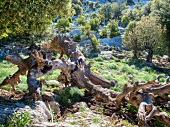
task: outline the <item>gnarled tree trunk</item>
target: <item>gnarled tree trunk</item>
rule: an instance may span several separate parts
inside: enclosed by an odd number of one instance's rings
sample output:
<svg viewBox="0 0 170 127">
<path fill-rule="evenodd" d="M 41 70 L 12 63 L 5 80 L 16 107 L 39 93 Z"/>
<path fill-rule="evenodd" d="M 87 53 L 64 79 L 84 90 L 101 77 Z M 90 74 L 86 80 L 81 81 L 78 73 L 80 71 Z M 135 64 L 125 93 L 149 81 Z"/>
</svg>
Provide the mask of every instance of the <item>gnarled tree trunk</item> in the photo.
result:
<svg viewBox="0 0 170 127">
<path fill-rule="evenodd" d="M 7 60 L 12 63 L 18 65 L 18 71 L 13 75 L 6 78 L 0 85 L 0 87 L 10 83 L 13 86 L 19 82 L 19 78 L 20 74 L 25 75 L 28 70 L 27 79 L 28 89 L 30 95 L 37 94 L 41 94 L 42 84 L 41 86 L 41 81 L 37 80 L 37 78 L 50 72 L 56 69 L 60 69 L 61 71 L 60 76 L 59 74 L 58 80 L 67 85 L 70 84 L 76 84 L 80 88 L 86 88 L 89 92 L 93 93 L 94 97 L 98 100 L 103 101 L 107 103 L 114 103 L 116 107 L 120 107 L 121 103 L 125 101 L 130 104 L 139 108 L 138 113 L 138 126 L 148 126 L 148 121 L 154 118 L 163 123 L 170 126 L 170 118 L 167 113 L 159 110 L 154 104 L 157 105 L 157 101 L 153 101 L 159 97 L 161 103 L 166 103 L 169 99 L 167 95 L 170 93 L 170 83 L 168 82 L 162 85 L 158 82 L 153 81 L 149 81 L 144 83 L 137 82 L 132 84 L 125 84 L 122 92 L 118 92 L 107 89 L 110 87 L 115 85 L 115 81 L 109 81 L 105 79 L 98 75 L 97 75 L 90 71 L 90 65 L 86 63 L 86 59 L 82 53 L 79 49 L 76 42 L 74 42 L 66 36 L 62 35 L 57 35 L 51 42 L 45 43 L 39 46 L 33 45 L 29 48 L 31 53 L 27 59 L 23 59 L 18 56 L 7 56 Z M 56 51 L 56 52 L 60 53 L 60 58 L 58 59 L 52 56 L 52 51 Z M 63 59 L 63 54 L 67 55 L 68 59 Z"/>
</svg>

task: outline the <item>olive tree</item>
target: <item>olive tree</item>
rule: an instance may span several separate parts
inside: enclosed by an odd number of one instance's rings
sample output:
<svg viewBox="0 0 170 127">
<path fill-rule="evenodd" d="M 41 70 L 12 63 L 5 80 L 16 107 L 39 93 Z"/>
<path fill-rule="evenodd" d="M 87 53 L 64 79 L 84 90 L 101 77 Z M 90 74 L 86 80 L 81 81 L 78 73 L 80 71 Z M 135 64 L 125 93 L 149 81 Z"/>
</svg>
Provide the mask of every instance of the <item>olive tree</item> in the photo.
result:
<svg viewBox="0 0 170 127">
<path fill-rule="evenodd" d="M 141 44 L 138 38 L 139 34 L 137 29 L 136 27 L 137 23 L 135 21 L 131 21 L 128 25 L 125 31 L 123 38 L 123 42 L 124 46 L 125 46 L 131 50 L 133 51 L 133 58 L 138 58 L 138 51 L 141 50 Z"/>
<path fill-rule="evenodd" d="M 160 23 L 159 24 L 155 17 L 148 16 L 144 17 L 146 16 L 142 17 L 140 21 L 137 24 L 137 29 L 139 33 L 138 40 L 139 38 L 140 43 L 142 43 L 143 50 L 144 49 L 148 51 L 147 60 L 147 62 L 152 62 L 153 53 L 157 50 L 158 47 L 162 45 L 163 39 L 163 35 L 162 37 L 164 30 L 163 31 L 162 27 Z"/>
<path fill-rule="evenodd" d="M 110 4 L 112 3 L 107 3 L 102 5 L 99 10 L 99 14 L 107 21 L 109 21 L 111 19 L 120 19 L 120 17 L 122 14 L 122 10 L 126 9 L 125 8 L 125 5 L 119 2 L 113 2 L 115 3 Z"/>
<path fill-rule="evenodd" d="M 159 21 L 162 25 L 166 27 L 166 36 L 165 34 L 166 40 L 164 42 L 164 49 L 167 53 L 170 58 L 170 10 L 169 12 L 170 8 L 170 0 L 154 0 L 152 1 L 151 10 L 151 15 L 156 16 L 160 17 L 159 18 Z"/>
<path fill-rule="evenodd" d="M 18 1 L 10 0 L 1 0 L 0 3 L 0 39 L 12 34 L 15 35 L 24 34 L 22 33 L 29 35 L 36 34 L 40 34 L 46 30 L 52 24 L 52 20 L 57 16 L 65 16 L 71 12 L 70 10 L 71 6 L 71 0 L 52 0 L 54 1 L 48 0 L 38 0 L 30 1 L 16 0 Z"/>
</svg>

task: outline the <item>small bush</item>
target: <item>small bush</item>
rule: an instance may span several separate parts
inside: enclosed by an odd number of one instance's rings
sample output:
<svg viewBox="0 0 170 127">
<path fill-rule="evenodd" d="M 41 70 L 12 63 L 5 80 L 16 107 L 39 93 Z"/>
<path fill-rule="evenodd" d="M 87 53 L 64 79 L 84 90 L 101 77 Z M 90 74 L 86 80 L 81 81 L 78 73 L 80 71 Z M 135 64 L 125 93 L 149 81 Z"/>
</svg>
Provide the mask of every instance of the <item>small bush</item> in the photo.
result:
<svg viewBox="0 0 170 127">
<path fill-rule="evenodd" d="M 31 123 L 31 118 L 32 120 L 30 113 L 28 112 L 23 112 L 21 113 L 14 113 L 14 114 L 11 118 L 11 116 L 7 118 L 5 122 L 2 127 L 22 127 L 29 126 Z"/>
<path fill-rule="evenodd" d="M 100 33 L 100 37 L 103 38 L 107 38 L 107 33 L 108 29 L 106 28 L 104 28 Z"/>
<path fill-rule="evenodd" d="M 81 40 L 80 34 L 74 34 L 73 40 L 76 42 L 80 42 Z"/>
<path fill-rule="evenodd" d="M 68 87 L 63 90 L 58 91 L 59 95 L 60 95 L 58 99 L 58 102 L 62 104 L 67 104 L 65 105 L 70 104 L 72 104 L 70 103 L 76 102 L 80 100 L 80 97 L 84 96 L 85 89 L 80 89 L 77 87 Z"/>
<path fill-rule="evenodd" d="M 122 89 L 118 87 L 114 86 L 115 87 L 111 87 L 110 89 L 118 92 L 122 92 Z"/>
<path fill-rule="evenodd" d="M 93 49 L 89 52 L 94 53 L 100 53 L 101 52 L 99 48 L 98 50 L 98 47 L 96 46 L 98 46 L 100 41 L 95 37 L 97 36 L 93 36 L 91 39 L 91 44 Z"/>
<path fill-rule="evenodd" d="M 101 56 L 97 56 L 99 57 L 95 58 L 96 61 L 103 62 L 104 61 L 102 57 Z"/>
<path fill-rule="evenodd" d="M 109 65 L 109 69 L 117 69 L 118 68 L 116 64 L 114 63 L 110 63 Z"/>
<path fill-rule="evenodd" d="M 126 105 L 128 110 L 131 112 L 138 111 L 138 107 L 137 109 L 136 107 L 131 105 L 132 104 L 128 104 Z"/>
</svg>

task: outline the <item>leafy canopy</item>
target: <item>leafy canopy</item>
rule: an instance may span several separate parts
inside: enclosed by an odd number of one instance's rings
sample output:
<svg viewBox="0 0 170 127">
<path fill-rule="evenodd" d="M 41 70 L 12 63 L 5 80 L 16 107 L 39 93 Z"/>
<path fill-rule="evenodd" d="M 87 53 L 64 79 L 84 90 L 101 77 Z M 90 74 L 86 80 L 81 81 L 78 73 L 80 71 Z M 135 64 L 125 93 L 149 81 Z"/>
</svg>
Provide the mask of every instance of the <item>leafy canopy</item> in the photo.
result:
<svg viewBox="0 0 170 127">
<path fill-rule="evenodd" d="M 0 39 L 9 35 L 9 34 L 13 34 L 15 35 L 23 33 L 34 34 L 38 32 L 40 33 L 42 32 L 51 25 L 53 19 L 57 16 L 65 16 L 71 12 L 70 10 L 71 6 L 71 0 L 31 0 L 27 1 L 23 0 L 1 0 L 0 3 Z"/>
</svg>

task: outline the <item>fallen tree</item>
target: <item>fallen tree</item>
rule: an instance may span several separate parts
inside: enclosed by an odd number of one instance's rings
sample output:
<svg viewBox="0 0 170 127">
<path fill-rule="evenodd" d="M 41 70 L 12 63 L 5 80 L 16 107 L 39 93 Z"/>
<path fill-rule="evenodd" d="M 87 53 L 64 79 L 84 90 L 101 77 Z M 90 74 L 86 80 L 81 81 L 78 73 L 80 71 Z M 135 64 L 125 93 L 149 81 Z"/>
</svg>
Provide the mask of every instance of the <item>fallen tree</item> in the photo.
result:
<svg viewBox="0 0 170 127">
<path fill-rule="evenodd" d="M 30 96 L 37 95 L 41 95 L 42 84 L 42 80 L 37 80 L 37 78 L 50 72 L 56 69 L 60 69 L 61 71 L 60 75 L 59 75 L 57 80 L 63 83 L 67 86 L 67 85 L 72 84 L 76 85 L 80 88 L 86 88 L 89 92 L 93 93 L 94 97 L 98 100 L 103 101 L 107 103 L 113 103 L 118 109 L 122 103 L 126 102 L 130 104 L 139 108 L 138 113 L 138 126 L 149 126 L 147 122 L 153 118 L 157 120 L 166 125 L 170 126 L 170 116 L 165 112 L 160 110 L 154 105 L 164 104 L 170 101 L 168 96 L 170 92 L 170 86 L 169 79 L 166 80 L 168 81 L 164 84 L 159 83 L 159 81 L 149 81 L 144 83 L 138 82 L 133 83 L 124 85 L 122 92 L 118 92 L 108 89 L 110 87 L 115 85 L 117 81 L 109 81 L 105 79 L 100 76 L 93 73 L 90 69 L 91 65 L 86 63 L 86 59 L 82 53 L 79 49 L 76 42 L 74 42 L 68 37 L 64 35 L 58 35 L 51 41 L 38 46 L 34 45 L 30 46 L 29 51 L 30 49 L 29 58 L 24 59 L 19 56 L 15 55 L 7 55 L 6 58 L 8 61 L 18 66 L 18 71 L 12 75 L 8 76 L 4 80 L 0 85 L 1 87 L 9 83 L 15 91 L 14 85 L 20 82 L 20 75 L 27 75 L 27 81 L 29 93 Z M 52 55 L 54 50 L 60 54 L 59 60 Z M 64 53 L 68 58 L 68 59 L 63 58 Z M 154 101 L 158 99 L 160 101 Z"/>
</svg>

